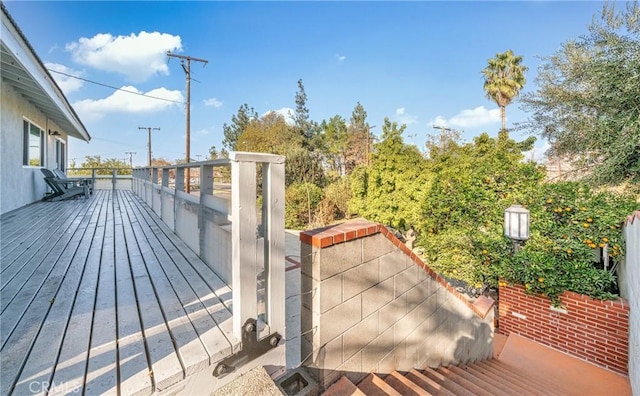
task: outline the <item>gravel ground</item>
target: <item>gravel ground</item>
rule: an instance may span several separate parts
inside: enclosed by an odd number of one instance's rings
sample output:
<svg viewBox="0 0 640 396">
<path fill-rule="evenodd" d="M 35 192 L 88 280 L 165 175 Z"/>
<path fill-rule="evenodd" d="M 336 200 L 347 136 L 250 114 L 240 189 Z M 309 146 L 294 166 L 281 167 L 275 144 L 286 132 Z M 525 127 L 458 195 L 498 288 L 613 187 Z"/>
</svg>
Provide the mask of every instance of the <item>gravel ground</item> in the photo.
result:
<svg viewBox="0 0 640 396">
<path fill-rule="evenodd" d="M 230 396 L 234 395 L 269 396 L 282 396 L 283 394 L 278 388 L 271 378 L 267 373 L 264 368 L 260 366 L 249 371 L 232 382 L 217 390 L 210 396 Z"/>
</svg>

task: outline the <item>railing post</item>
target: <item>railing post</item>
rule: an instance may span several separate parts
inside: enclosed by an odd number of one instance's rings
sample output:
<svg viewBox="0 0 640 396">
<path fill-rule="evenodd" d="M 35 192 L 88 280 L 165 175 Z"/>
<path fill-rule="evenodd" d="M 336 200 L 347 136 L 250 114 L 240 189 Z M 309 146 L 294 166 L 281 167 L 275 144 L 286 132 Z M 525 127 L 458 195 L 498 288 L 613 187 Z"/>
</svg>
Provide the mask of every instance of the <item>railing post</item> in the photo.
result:
<svg viewBox="0 0 640 396">
<path fill-rule="evenodd" d="M 169 183 L 169 170 L 165 168 L 163 168 L 162 173 L 162 186 L 164 187 L 168 187 Z"/>
<path fill-rule="evenodd" d="M 117 169 L 113 169 L 112 172 L 112 190 L 116 190 L 117 176 L 118 171 Z"/>
<path fill-rule="evenodd" d="M 236 159 L 236 153 L 231 153 L 232 185 L 231 191 L 232 231 L 232 293 L 233 315 L 233 333 L 238 339 L 242 339 L 242 327 L 249 318 L 256 318 L 257 314 L 256 233 L 257 220 L 256 207 L 256 162 L 247 162 Z"/>
<path fill-rule="evenodd" d="M 263 220 L 265 257 L 264 255 L 266 285 L 267 319 L 271 332 L 284 332 L 285 328 L 285 261 L 284 252 L 285 246 L 284 223 L 285 172 L 284 157 L 280 163 L 263 163 Z"/>
<path fill-rule="evenodd" d="M 175 170 L 176 175 L 175 176 L 175 191 L 184 191 L 184 186 L 185 186 L 184 182 L 185 168 L 181 167 L 176 167 Z"/>
<path fill-rule="evenodd" d="M 213 165 L 200 165 L 199 174 L 200 172 L 200 189 L 198 213 L 199 245 L 198 243 L 200 256 L 202 256 L 205 250 L 204 247 L 207 242 L 205 239 L 206 233 L 206 223 L 205 218 L 206 214 L 205 210 L 207 197 L 213 195 Z"/>
</svg>

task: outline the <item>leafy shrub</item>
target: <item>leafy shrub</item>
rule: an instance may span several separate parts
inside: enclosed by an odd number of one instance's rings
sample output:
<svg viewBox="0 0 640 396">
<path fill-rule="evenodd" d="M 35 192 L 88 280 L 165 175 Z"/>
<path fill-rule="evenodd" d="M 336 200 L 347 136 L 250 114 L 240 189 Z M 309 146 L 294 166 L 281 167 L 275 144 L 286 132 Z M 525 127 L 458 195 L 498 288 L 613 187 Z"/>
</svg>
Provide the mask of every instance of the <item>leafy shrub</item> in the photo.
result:
<svg viewBox="0 0 640 396">
<path fill-rule="evenodd" d="M 295 183 L 286 188 L 285 193 L 285 227 L 290 228 L 299 229 L 308 226 L 317 207 L 323 196 L 323 192 L 321 188 L 314 184 L 310 183 Z"/>
<path fill-rule="evenodd" d="M 495 274 L 504 281 L 523 284 L 528 292 L 549 296 L 556 304 L 560 294 L 567 290 L 601 299 L 615 298 L 616 280 L 613 274 L 594 261 L 594 257 L 599 257 L 600 250 L 606 247 L 609 253 L 611 267 L 618 263 L 624 250 L 624 242 L 622 238 L 621 225 L 626 216 L 639 206 L 632 197 L 605 192 L 594 192 L 586 184 L 575 182 L 544 184 L 529 197 L 528 208 L 531 213 L 531 237 L 516 255 L 507 257 L 494 266 Z"/>
</svg>

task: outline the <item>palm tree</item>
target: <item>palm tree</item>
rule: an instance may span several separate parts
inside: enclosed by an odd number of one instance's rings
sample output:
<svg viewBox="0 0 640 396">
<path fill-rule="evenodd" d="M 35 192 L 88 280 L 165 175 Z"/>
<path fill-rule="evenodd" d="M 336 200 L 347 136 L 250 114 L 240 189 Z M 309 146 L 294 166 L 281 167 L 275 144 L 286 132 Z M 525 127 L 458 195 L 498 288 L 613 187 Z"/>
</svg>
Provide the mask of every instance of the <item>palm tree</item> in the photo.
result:
<svg viewBox="0 0 640 396">
<path fill-rule="evenodd" d="M 487 98 L 491 99 L 501 108 L 502 131 L 506 131 L 506 120 L 505 109 L 518 94 L 525 84 L 525 72 L 529 69 L 522 64 L 523 56 L 514 56 L 513 51 L 509 50 L 505 52 L 496 54 L 496 57 L 488 60 L 488 66 L 482 72 L 485 78 L 484 87 Z"/>
</svg>

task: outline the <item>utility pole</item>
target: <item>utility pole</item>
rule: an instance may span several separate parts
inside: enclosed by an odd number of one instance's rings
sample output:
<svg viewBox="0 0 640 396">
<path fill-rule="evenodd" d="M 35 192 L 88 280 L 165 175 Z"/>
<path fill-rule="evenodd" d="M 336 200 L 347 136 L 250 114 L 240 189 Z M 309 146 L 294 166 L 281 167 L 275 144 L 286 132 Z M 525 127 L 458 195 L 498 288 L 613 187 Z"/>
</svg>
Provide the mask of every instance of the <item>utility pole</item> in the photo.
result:
<svg viewBox="0 0 640 396">
<path fill-rule="evenodd" d="M 154 130 L 158 130 L 159 132 L 160 128 L 158 127 L 140 127 L 139 125 L 138 129 L 141 130 L 147 130 L 148 132 L 148 166 L 151 167 L 152 158 L 151 143 L 151 131 Z"/>
<path fill-rule="evenodd" d="M 439 148 L 443 150 L 448 140 L 456 141 L 460 136 L 461 132 L 455 129 L 447 127 L 435 125 L 432 125 L 432 129 L 436 129 L 441 131 Z"/>
<path fill-rule="evenodd" d="M 132 158 L 134 154 L 135 156 L 136 152 L 128 151 L 126 152 L 125 153 L 125 154 L 129 155 L 130 165 L 131 168 L 133 168 L 132 165 Z"/>
<path fill-rule="evenodd" d="M 172 53 L 168 50 L 167 56 L 181 59 L 181 64 L 186 76 L 186 156 L 186 164 L 190 163 L 190 92 L 191 70 L 191 66 L 190 68 L 191 61 L 201 62 L 205 65 L 209 62 L 206 60 Z M 187 167 L 185 174 L 186 179 L 185 188 L 186 188 L 185 192 L 190 193 L 190 168 Z"/>
</svg>

